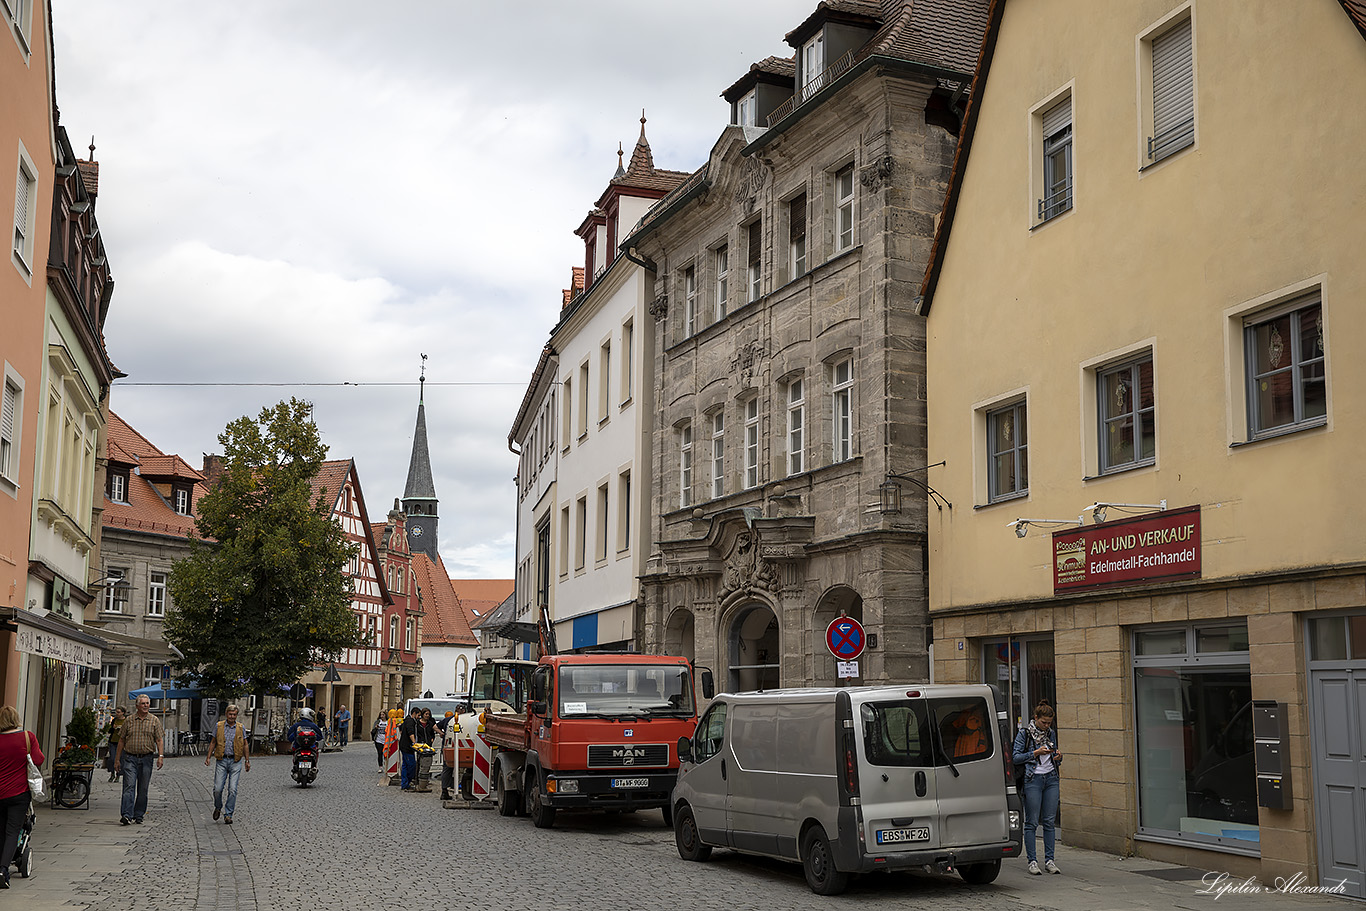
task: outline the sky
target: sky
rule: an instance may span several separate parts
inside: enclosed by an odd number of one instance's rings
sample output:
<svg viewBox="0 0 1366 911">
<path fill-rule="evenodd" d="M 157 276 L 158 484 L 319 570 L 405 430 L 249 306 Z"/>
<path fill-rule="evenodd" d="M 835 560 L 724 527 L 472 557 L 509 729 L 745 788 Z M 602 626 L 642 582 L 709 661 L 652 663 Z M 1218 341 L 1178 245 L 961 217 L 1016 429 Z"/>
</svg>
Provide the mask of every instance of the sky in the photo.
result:
<svg viewBox="0 0 1366 911">
<path fill-rule="evenodd" d="M 720 93 L 763 57 L 792 53 L 782 39 L 815 9 L 815 0 L 700 0 L 646 3 L 622 0 L 490 2 L 295 0 L 172 3 L 160 0 L 52 0 L 56 96 L 62 122 L 81 158 L 93 138 L 101 175 L 96 212 L 116 286 L 104 332 L 111 360 L 127 377 L 115 383 L 110 407 L 158 447 L 198 467 L 228 423 L 293 396 L 310 400 L 330 458 L 354 458 L 370 520 L 380 522 L 403 491 L 411 452 L 422 354 L 426 354 L 425 406 L 444 564 L 453 578 L 512 578 L 515 566 L 515 470 L 506 436 L 584 246 L 573 233 L 616 170 L 618 142 L 628 158 L 640 132 L 641 109 L 657 167 L 690 171 L 700 167 L 729 117 Z"/>
</svg>

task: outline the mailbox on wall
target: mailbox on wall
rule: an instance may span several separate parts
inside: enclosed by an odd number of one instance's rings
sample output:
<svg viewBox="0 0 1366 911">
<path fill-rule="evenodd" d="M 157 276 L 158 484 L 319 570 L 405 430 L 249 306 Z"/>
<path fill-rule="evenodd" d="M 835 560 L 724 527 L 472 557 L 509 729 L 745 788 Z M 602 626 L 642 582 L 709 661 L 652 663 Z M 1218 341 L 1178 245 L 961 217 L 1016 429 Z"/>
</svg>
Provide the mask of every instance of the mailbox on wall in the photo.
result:
<svg viewBox="0 0 1366 911">
<path fill-rule="evenodd" d="M 1292 809 L 1292 796 L 1287 707 L 1285 703 L 1268 700 L 1253 700 L 1253 728 L 1257 783 L 1258 806 L 1273 809 Z"/>
</svg>

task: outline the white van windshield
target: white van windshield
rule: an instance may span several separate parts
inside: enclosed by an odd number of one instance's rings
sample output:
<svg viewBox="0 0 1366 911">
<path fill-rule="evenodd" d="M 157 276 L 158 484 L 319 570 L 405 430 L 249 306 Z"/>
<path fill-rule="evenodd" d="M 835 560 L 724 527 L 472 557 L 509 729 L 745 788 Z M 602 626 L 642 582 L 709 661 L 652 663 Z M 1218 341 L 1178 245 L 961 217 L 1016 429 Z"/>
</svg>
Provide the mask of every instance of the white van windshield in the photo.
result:
<svg viewBox="0 0 1366 911">
<path fill-rule="evenodd" d="M 694 711 L 689 669 L 682 665 L 622 665 L 594 665 L 562 666 L 559 675 L 557 698 L 560 716 L 591 715 L 614 717 L 626 715 L 692 715 Z"/>
</svg>

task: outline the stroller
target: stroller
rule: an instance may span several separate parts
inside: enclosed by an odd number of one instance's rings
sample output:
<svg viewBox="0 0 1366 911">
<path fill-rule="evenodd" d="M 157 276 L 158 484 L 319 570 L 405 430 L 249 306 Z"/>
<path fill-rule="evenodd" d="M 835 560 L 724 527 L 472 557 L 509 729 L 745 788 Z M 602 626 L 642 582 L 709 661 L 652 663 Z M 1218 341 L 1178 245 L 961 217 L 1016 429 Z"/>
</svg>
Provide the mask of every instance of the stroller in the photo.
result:
<svg viewBox="0 0 1366 911">
<path fill-rule="evenodd" d="M 32 872 L 32 835 L 36 819 L 36 814 L 31 802 L 28 813 L 22 828 L 19 834 L 13 862 L 22 878 L 28 878 Z"/>
</svg>

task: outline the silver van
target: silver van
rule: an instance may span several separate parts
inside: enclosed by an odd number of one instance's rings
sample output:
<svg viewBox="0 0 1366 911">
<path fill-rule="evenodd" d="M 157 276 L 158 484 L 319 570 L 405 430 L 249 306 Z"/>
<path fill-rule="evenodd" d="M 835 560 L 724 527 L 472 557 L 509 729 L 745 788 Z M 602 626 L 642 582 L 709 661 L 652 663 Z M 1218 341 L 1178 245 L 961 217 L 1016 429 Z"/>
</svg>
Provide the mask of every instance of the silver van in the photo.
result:
<svg viewBox="0 0 1366 911">
<path fill-rule="evenodd" d="M 672 796 L 676 845 L 684 860 L 705 861 L 714 846 L 801 862 L 811 890 L 823 895 L 843 892 L 852 873 L 919 868 L 958 872 L 971 885 L 994 881 L 1004 858 L 1019 856 L 1022 847 L 1021 804 L 1014 785 L 1004 701 L 994 685 L 905 685 L 865 687 L 791 689 L 717 696 L 699 722 L 693 737 L 679 740 L 680 772 Z"/>
</svg>

